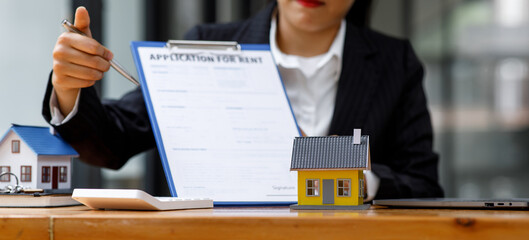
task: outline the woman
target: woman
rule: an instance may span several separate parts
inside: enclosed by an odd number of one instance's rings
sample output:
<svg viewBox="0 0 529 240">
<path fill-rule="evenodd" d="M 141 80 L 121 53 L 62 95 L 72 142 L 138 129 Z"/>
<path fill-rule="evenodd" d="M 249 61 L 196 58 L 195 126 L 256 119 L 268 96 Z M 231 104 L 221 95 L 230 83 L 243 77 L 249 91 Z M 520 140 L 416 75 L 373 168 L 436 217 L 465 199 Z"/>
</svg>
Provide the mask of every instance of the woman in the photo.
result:
<svg viewBox="0 0 529 240">
<path fill-rule="evenodd" d="M 433 197 L 443 196 L 443 192 L 438 183 L 437 170 L 438 157 L 432 150 L 432 128 L 422 85 L 423 69 L 408 42 L 391 38 L 364 28 L 358 28 L 343 20 L 353 5 L 354 0 L 279 0 L 271 3 L 254 17 L 239 23 L 201 25 L 194 28 L 185 35 L 187 39 L 197 40 L 236 41 L 240 43 L 269 43 L 278 66 L 300 127 L 307 135 L 350 135 L 353 128 L 361 128 L 365 134 L 371 135 L 372 173 L 367 173 L 368 198 Z M 43 115 L 79 153 L 82 159 L 93 164 L 118 169 L 134 154 L 153 147 L 155 143 L 140 89 L 131 92 L 118 101 L 101 102 L 91 86 L 108 70 L 112 53 L 91 38 L 64 32 L 58 39 L 54 52 L 54 66 L 43 107 Z M 89 35 L 89 19 L 87 9 L 79 8 L 76 12 L 75 25 Z"/>
</svg>

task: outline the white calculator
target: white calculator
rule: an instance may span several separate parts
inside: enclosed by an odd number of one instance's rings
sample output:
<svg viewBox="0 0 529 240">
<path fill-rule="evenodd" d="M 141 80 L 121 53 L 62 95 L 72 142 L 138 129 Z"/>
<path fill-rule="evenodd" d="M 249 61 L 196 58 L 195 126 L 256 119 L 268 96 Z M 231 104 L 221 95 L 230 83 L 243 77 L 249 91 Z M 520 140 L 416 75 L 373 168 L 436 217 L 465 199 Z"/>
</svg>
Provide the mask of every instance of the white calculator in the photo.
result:
<svg viewBox="0 0 529 240">
<path fill-rule="evenodd" d="M 186 209 L 209 208 L 213 208 L 213 200 L 209 199 L 186 199 L 175 197 L 154 197 L 143 191 L 135 189 L 74 189 L 72 196 L 73 199 L 93 209 L 108 209 L 131 210 L 173 210 Z"/>
</svg>

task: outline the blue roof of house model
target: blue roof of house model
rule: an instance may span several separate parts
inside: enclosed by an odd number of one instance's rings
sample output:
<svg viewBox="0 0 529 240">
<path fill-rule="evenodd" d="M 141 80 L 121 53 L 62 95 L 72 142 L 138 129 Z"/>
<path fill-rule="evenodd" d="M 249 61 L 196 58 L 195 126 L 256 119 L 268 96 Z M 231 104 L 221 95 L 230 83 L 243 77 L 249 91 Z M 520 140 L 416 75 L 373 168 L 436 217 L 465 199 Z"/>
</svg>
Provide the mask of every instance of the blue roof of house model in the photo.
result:
<svg viewBox="0 0 529 240">
<path fill-rule="evenodd" d="M 0 140 L 0 142 L 4 140 L 8 133 L 12 130 L 19 135 L 22 140 L 38 155 L 78 155 L 78 153 L 67 143 L 58 135 L 52 135 L 48 127 L 25 126 L 13 124 L 12 126 Z"/>
<path fill-rule="evenodd" d="M 368 160 L 369 154 L 369 136 L 361 136 L 360 144 L 353 144 L 353 136 L 332 136 L 328 137 L 295 137 L 294 142 L 291 164 L 291 170 L 295 170 L 326 169 L 369 169 L 369 164 Z"/>
</svg>

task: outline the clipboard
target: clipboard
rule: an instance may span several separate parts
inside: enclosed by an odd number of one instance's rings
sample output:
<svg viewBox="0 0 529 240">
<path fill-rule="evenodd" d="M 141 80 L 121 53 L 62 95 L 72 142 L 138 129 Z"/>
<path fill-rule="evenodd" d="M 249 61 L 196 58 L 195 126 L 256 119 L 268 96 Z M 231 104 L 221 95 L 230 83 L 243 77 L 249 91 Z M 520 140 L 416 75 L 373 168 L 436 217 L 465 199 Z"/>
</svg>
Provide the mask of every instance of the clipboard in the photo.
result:
<svg viewBox="0 0 529 240">
<path fill-rule="evenodd" d="M 301 135 L 269 46 L 265 44 L 239 44 L 235 42 L 191 41 L 171 41 L 166 42 L 132 42 L 131 47 L 143 94 L 167 181 L 172 197 L 197 198 L 212 198 L 215 205 L 289 205 L 297 202 L 297 172 L 290 172 L 290 161 L 293 138 Z"/>
</svg>

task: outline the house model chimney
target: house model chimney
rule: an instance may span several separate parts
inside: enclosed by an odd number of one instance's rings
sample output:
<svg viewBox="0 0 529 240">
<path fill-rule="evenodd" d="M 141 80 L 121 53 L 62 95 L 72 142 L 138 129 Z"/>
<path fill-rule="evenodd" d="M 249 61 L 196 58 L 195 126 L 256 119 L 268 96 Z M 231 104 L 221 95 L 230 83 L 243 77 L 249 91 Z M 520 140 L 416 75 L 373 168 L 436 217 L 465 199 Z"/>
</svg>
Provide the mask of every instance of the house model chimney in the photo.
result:
<svg viewBox="0 0 529 240">
<path fill-rule="evenodd" d="M 361 144 L 361 129 L 354 129 L 353 132 L 353 144 Z"/>
</svg>

